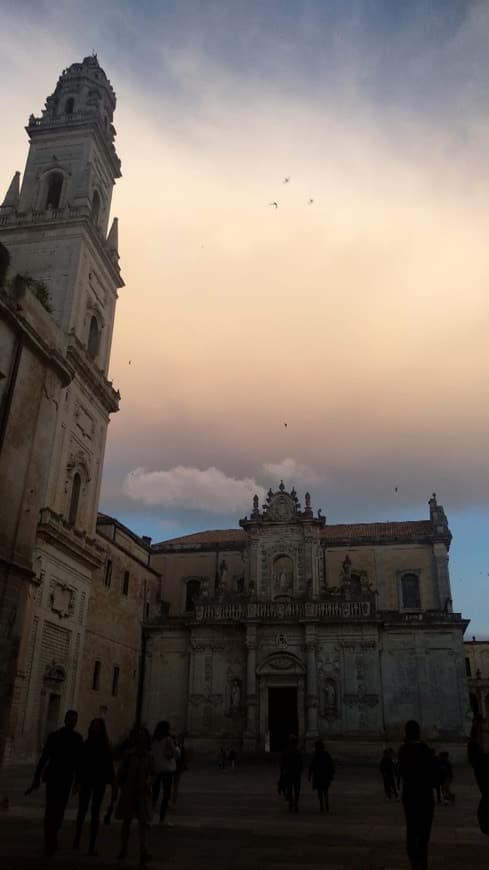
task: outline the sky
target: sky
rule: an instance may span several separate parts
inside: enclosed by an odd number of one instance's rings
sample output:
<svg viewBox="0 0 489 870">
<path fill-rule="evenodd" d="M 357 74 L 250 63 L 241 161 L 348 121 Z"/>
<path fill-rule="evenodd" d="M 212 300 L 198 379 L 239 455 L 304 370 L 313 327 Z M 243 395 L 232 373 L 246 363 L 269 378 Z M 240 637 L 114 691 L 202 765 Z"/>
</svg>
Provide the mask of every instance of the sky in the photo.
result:
<svg viewBox="0 0 489 870">
<path fill-rule="evenodd" d="M 311 493 L 313 506 L 322 508 L 330 523 L 425 519 L 433 490 L 445 508 L 453 535 L 451 570 L 454 607 L 472 620 L 467 634 L 489 637 L 488 435 L 489 213 L 489 3 L 457 0 L 267 0 L 208 0 L 96 0 L 0 0 L 2 140 L 0 148 L 0 192 L 25 162 L 28 141 L 23 128 L 31 111 L 38 116 L 62 69 L 95 50 L 118 95 L 115 123 L 123 174 L 114 193 L 112 213 L 119 217 L 121 266 L 126 284 L 118 300 L 110 374 L 122 394 L 121 409 L 110 422 L 100 508 L 156 541 L 207 528 L 232 528 L 250 510 L 252 496 L 283 483 Z"/>
</svg>

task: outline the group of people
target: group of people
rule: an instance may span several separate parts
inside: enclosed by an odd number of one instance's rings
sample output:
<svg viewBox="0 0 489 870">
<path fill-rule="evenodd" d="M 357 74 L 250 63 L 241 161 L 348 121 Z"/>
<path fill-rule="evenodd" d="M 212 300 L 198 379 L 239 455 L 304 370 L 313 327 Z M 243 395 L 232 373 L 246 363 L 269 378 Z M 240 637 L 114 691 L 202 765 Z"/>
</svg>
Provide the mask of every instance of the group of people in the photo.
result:
<svg viewBox="0 0 489 870">
<path fill-rule="evenodd" d="M 278 786 L 279 794 L 283 794 L 287 802 L 290 812 L 298 812 L 302 775 L 304 766 L 303 757 L 298 745 L 298 738 L 291 734 L 286 750 L 282 753 Z M 319 802 L 320 812 L 329 812 L 329 789 L 335 774 L 335 768 L 333 760 L 327 751 L 322 740 L 318 740 L 315 744 L 315 749 L 308 768 L 308 778 L 312 783 L 313 790 L 317 791 Z"/>
<path fill-rule="evenodd" d="M 66 713 L 63 727 L 49 735 L 27 794 L 39 787 L 42 781 L 47 785 L 44 824 L 45 852 L 49 857 L 57 851 L 57 839 L 70 793 L 77 792 L 79 801 L 73 848 L 80 849 L 85 818 L 91 803 L 91 812 L 88 854 L 95 855 L 102 805 L 106 791 L 110 788 L 110 800 L 104 820 L 109 823 L 113 811 L 121 823 L 120 860 L 126 857 L 132 819 L 138 822 L 141 866 L 151 860 L 148 837 L 153 813 L 159 802 L 159 821 L 165 823 L 170 801 L 176 804 L 180 776 L 186 768 L 184 745 L 172 736 L 169 722 L 159 721 L 152 738 L 145 727 L 135 726 L 124 746 L 121 761 L 116 774 L 104 719 L 99 718 L 92 720 L 85 741 L 76 730 L 78 715 L 73 709 Z M 448 753 L 435 754 L 420 738 L 420 725 L 412 719 L 405 725 L 405 738 L 396 758 L 392 750 L 385 750 L 380 766 L 387 798 L 397 797 L 400 790 L 406 820 L 407 854 L 412 870 L 427 870 L 428 852 L 436 794 L 446 802 L 452 802 L 451 783 L 453 775 Z M 481 831 L 489 836 L 489 752 L 485 751 L 481 717 L 475 717 L 468 747 L 468 757 L 481 793 L 478 818 Z M 304 764 L 297 737 L 291 736 L 281 759 L 278 790 L 286 798 L 290 812 L 298 812 Z M 320 812 L 329 812 L 329 790 L 335 775 L 335 765 L 322 740 L 318 740 L 308 767 L 308 778 L 318 795 Z"/>
<path fill-rule="evenodd" d="M 44 823 L 45 854 L 50 857 L 57 851 L 59 834 L 68 800 L 72 792 L 78 795 L 78 808 L 73 845 L 74 851 L 80 848 L 86 815 L 91 804 L 88 855 L 96 855 L 96 844 L 105 792 L 110 789 L 110 800 L 103 820 L 109 824 L 113 811 L 116 819 L 122 821 L 120 859 L 126 856 L 132 819 L 137 819 L 139 830 L 140 862 L 143 867 L 150 861 L 149 833 L 153 812 L 159 803 L 159 821 L 164 824 L 170 803 L 176 804 L 180 779 L 186 765 L 184 744 L 171 735 L 169 723 L 165 721 L 159 722 L 152 738 L 145 727 L 135 726 L 123 746 L 122 758 L 116 774 L 114 767 L 113 754 L 104 720 L 100 718 L 92 720 L 85 741 L 76 730 L 78 716 L 76 711 L 71 710 L 66 713 L 63 727 L 49 735 L 35 771 L 32 784 L 27 793 L 39 788 L 42 781 L 46 783 L 46 797 Z"/>
<path fill-rule="evenodd" d="M 433 786 L 438 804 L 453 804 L 455 797 L 452 791 L 453 771 L 449 753 L 444 751 L 437 754 L 431 749 L 433 757 Z M 385 796 L 388 801 L 400 799 L 401 781 L 399 765 L 393 748 L 386 748 L 383 753 L 379 767 L 382 776 Z"/>
</svg>

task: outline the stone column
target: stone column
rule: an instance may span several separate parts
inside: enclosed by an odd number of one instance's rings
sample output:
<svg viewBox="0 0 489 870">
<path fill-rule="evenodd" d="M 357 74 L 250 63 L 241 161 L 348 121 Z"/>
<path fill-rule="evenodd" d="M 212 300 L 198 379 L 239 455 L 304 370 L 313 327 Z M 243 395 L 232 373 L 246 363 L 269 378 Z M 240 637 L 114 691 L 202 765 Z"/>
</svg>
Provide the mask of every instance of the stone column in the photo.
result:
<svg viewBox="0 0 489 870">
<path fill-rule="evenodd" d="M 246 732 L 248 737 L 256 740 L 256 624 L 249 624 L 246 629 L 247 662 L 246 691 Z"/>
<path fill-rule="evenodd" d="M 317 680 L 316 649 L 317 641 L 316 624 L 306 625 L 306 639 L 307 675 L 307 691 L 306 698 L 307 720 L 307 738 L 313 738 L 317 737 L 318 731 L 318 689 Z"/>
</svg>

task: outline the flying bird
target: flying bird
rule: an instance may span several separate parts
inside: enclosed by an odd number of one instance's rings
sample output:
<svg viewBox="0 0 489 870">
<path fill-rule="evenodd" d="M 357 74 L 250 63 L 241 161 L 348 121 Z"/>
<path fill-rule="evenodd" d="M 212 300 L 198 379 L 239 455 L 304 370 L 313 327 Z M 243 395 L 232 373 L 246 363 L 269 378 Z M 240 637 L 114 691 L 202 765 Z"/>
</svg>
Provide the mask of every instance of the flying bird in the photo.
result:
<svg viewBox="0 0 489 870">
<path fill-rule="evenodd" d="M 269 203 L 269 205 L 274 207 L 276 210 L 278 207 L 278 203 L 274 201 L 274 202 Z"/>
<path fill-rule="evenodd" d="M 314 198 L 310 198 L 309 197 L 307 205 L 308 203 L 308 205 L 312 205 L 314 202 Z"/>
<path fill-rule="evenodd" d="M 286 184 L 290 182 L 290 177 L 285 177 L 283 180 L 283 184 Z"/>
</svg>

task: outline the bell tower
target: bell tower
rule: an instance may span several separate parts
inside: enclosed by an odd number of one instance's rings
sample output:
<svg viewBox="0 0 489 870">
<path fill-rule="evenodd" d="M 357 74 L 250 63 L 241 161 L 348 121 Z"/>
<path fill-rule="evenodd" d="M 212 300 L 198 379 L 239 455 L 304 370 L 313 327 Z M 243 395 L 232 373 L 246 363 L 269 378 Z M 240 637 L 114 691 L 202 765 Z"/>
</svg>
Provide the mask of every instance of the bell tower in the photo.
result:
<svg viewBox="0 0 489 870">
<path fill-rule="evenodd" d="M 29 756 L 37 750 L 55 706 L 60 719 L 65 708 L 75 706 L 83 651 L 86 612 L 93 571 L 104 563 L 104 552 L 96 538 L 96 521 L 109 415 L 118 410 L 120 395 L 107 379 L 117 292 L 123 285 L 119 267 L 117 218 L 108 230 L 113 187 L 122 172 L 115 148 L 113 118 L 117 97 L 95 54 L 64 69 L 40 116 L 30 115 L 27 126 L 30 148 L 22 182 L 16 172 L 0 209 L 0 240 L 10 252 L 10 278 L 42 288 L 42 301 L 65 339 L 66 363 L 73 378 L 61 397 L 47 396 L 57 411 L 54 437 L 46 449 L 49 465 L 47 481 L 37 495 L 41 508 L 33 557 L 34 573 L 30 625 L 20 655 L 21 661 L 16 689 L 15 738 L 18 753 Z M 53 667 L 63 678 L 52 684 Z"/>
</svg>

